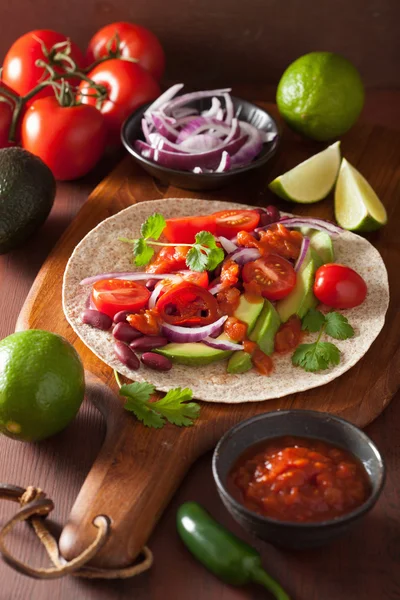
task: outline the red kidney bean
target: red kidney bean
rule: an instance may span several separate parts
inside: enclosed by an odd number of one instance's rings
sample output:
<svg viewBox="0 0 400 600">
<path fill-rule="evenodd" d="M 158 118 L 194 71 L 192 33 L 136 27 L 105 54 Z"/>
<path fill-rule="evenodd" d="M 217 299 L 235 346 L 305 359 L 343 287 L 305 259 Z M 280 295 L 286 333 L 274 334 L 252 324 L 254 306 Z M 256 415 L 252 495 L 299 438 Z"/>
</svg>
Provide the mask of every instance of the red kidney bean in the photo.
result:
<svg viewBox="0 0 400 600">
<path fill-rule="evenodd" d="M 125 322 L 128 315 L 131 314 L 131 311 L 118 311 L 114 316 L 113 321 L 114 323 Z"/>
<path fill-rule="evenodd" d="M 258 227 L 263 227 L 279 220 L 280 218 L 280 212 L 274 205 L 270 205 L 265 208 L 266 209 L 260 208 L 255 209 L 260 215 L 260 219 Z"/>
<path fill-rule="evenodd" d="M 129 344 L 129 343 L 138 338 L 142 336 L 142 333 L 137 330 L 129 325 L 128 323 L 124 322 L 118 322 L 114 327 L 112 332 L 115 339 Z"/>
<path fill-rule="evenodd" d="M 134 352 L 124 343 L 120 341 L 116 341 L 114 344 L 114 350 L 116 355 L 121 362 L 130 369 L 135 370 L 139 369 L 140 365 L 140 361 Z"/>
<path fill-rule="evenodd" d="M 152 369 L 162 371 L 169 371 L 173 366 L 171 361 L 166 357 L 155 353 L 149 352 L 145 352 L 147 353 L 142 354 L 141 359 L 142 363 L 146 366 Z"/>
<path fill-rule="evenodd" d="M 130 348 L 142 352 L 146 352 L 163 346 L 168 343 L 168 339 L 164 337 L 160 336 L 143 336 L 135 340 L 130 344 Z"/>
<path fill-rule="evenodd" d="M 149 291 L 153 291 L 155 287 L 155 286 L 159 280 L 155 279 L 150 279 L 145 283 L 146 287 Z"/>
<path fill-rule="evenodd" d="M 109 330 L 112 325 L 112 319 L 107 315 L 103 313 L 96 310 L 89 309 L 87 308 L 82 312 L 81 317 L 83 323 L 88 324 L 98 329 L 105 330 Z"/>
</svg>

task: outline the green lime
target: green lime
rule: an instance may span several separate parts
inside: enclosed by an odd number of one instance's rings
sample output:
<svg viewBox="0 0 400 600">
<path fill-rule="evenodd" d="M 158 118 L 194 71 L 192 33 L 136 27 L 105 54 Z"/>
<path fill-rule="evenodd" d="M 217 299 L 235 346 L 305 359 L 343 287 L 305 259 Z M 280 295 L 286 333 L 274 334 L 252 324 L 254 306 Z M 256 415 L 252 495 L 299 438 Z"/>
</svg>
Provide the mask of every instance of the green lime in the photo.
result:
<svg viewBox="0 0 400 600">
<path fill-rule="evenodd" d="M 335 191 L 335 217 L 339 225 L 347 230 L 364 232 L 376 230 L 387 223 L 387 214 L 384 206 L 371 186 L 358 170 L 353 167 L 346 159 L 342 159 Z"/>
<path fill-rule="evenodd" d="M 324 150 L 301 163 L 292 169 L 274 179 L 269 185 L 270 189 L 279 196 L 285 199 L 298 203 L 303 203 L 307 204 L 317 202 L 325 198 L 332 189 L 335 183 L 339 170 L 341 157 L 340 152 L 340 142 L 336 142 Z"/>
<path fill-rule="evenodd" d="M 362 109 L 364 101 L 364 87 L 359 73 L 352 63 L 340 55 L 329 52 L 312 52 L 297 59 L 286 69 L 278 85 L 276 101 L 281 115 L 293 129 L 313 139 L 324 141 L 338 137 L 345 133 L 356 121 Z"/>
<path fill-rule="evenodd" d="M 29 330 L 15 333 L 0 341 L 0 432 L 21 441 L 38 441 L 48 437 L 64 429 L 77 413 L 84 396 L 84 371 L 79 355 L 69 342 L 60 336 L 43 330 Z"/>
</svg>

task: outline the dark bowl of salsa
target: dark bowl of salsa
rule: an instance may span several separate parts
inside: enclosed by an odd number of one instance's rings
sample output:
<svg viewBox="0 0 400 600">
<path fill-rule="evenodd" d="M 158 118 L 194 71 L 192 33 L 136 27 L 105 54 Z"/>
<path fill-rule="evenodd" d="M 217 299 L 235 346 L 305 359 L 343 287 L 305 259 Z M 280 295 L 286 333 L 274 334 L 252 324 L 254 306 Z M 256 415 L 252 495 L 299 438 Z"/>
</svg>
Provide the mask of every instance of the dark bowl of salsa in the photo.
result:
<svg viewBox="0 0 400 600">
<path fill-rule="evenodd" d="M 314 547 L 324 544 L 343 534 L 363 517 L 375 504 L 383 488 L 385 477 L 385 466 L 378 449 L 366 434 L 348 421 L 327 413 L 304 410 L 288 410 L 265 413 L 241 422 L 226 433 L 216 447 L 213 458 L 213 473 L 219 494 L 228 511 L 246 530 L 260 538 L 281 547 L 294 548 Z"/>
</svg>

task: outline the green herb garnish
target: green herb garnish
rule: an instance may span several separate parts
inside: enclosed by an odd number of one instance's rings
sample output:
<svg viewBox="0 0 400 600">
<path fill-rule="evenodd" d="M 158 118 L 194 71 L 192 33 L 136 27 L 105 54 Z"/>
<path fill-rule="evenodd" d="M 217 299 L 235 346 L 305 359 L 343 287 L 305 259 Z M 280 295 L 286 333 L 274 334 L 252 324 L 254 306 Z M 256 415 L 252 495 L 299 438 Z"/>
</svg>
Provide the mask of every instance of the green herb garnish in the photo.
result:
<svg viewBox="0 0 400 600">
<path fill-rule="evenodd" d="M 324 315 L 322 312 L 312 308 L 307 312 L 302 321 L 302 329 L 311 332 L 319 332 L 317 340 L 313 343 L 299 345 L 292 356 L 292 364 L 301 367 L 306 371 L 311 372 L 315 372 L 328 369 L 331 366 L 338 365 L 340 361 L 340 351 L 334 343 L 321 341 L 321 338 L 324 333 L 335 339 L 344 340 L 354 336 L 354 330 L 348 322 L 347 318 L 341 314 L 336 312 L 330 312 Z"/>
<path fill-rule="evenodd" d="M 195 243 L 191 244 L 184 243 L 178 244 L 165 243 L 156 241 L 161 235 L 166 225 L 166 221 L 162 215 L 158 213 L 153 213 L 141 226 L 141 237 L 137 239 L 118 238 L 119 240 L 133 245 L 134 262 L 136 266 L 144 266 L 149 263 L 154 254 L 154 248 L 151 246 L 180 246 L 191 247 L 186 258 L 186 265 L 190 270 L 200 272 L 207 270 L 214 270 L 224 259 L 224 251 L 217 245 L 216 238 L 210 233 L 206 231 L 202 231 L 196 234 L 195 239 Z"/>
<path fill-rule="evenodd" d="M 145 382 L 134 382 L 134 383 L 122 385 L 119 393 L 127 398 L 124 408 L 132 413 L 147 427 L 162 428 L 167 421 L 178 426 L 192 426 L 194 421 L 199 415 L 200 407 L 197 403 L 191 402 L 192 398 L 192 391 L 188 388 L 176 388 L 169 390 L 165 396 L 158 401 L 150 402 L 149 398 L 155 392 L 155 388 L 152 384 Z"/>
</svg>

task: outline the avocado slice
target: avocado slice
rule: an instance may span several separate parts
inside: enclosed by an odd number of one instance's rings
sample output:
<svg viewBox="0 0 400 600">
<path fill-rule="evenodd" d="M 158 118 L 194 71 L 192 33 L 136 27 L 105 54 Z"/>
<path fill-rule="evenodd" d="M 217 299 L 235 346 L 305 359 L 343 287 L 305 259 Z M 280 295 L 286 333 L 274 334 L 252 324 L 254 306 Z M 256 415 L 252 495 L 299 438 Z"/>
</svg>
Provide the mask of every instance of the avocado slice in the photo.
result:
<svg viewBox="0 0 400 600">
<path fill-rule="evenodd" d="M 195 342 L 193 343 L 171 343 L 153 351 L 167 357 L 173 362 L 181 364 L 193 366 L 198 365 L 205 365 L 228 358 L 232 355 L 232 351 L 227 351 L 210 347 L 201 342 Z M 259 302 L 249 302 L 244 295 L 241 295 L 238 306 L 233 315 L 248 325 L 248 332 L 252 330 L 264 306 L 264 301 L 261 297 Z M 222 340 L 229 340 L 229 337 L 224 333 L 215 339 Z"/>
<path fill-rule="evenodd" d="M 228 362 L 227 368 L 227 372 L 231 374 L 235 374 L 242 373 L 249 371 L 252 367 L 252 362 L 250 354 L 246 352 L 241 350 L 242 351 L 236 351 L 230 358 Z"/>
<path fill-rule="evenodd" d="M 272 354 L 274 350 L 274 343 L 275 335 L 281 323 L 280 318 L 274 306 L 267 299 L 265 301 L 263 309 L 258 319 L 254 329 L 250 335 L 250 340 L 256 342 L 263 352 L 268 355 Z"/>
<path fill-rule="evenodd" d="M 323 264 L 334 262 L 334 251 L 332 241 L 329 235 L 322 231 L 314 231 L 310 236 L 310 243 L 314 250 L 316 251 L 323 262 Z"/>
<path fill-rule="evenodd" d="M 322 260 L 313 248 L 310 245 L 305 258 L 297 274 L 297 278 L 295 287 L 290 294 L 283 299 L 277 302 L 276 309 L 282 322 L 286 322 L 290 316 L 295 314 L 302 318 L 310 308 L 317 306 L 317 301 L 313 293 L 314 276 L 317 269 L 322 264 Z"/>
</svg>

